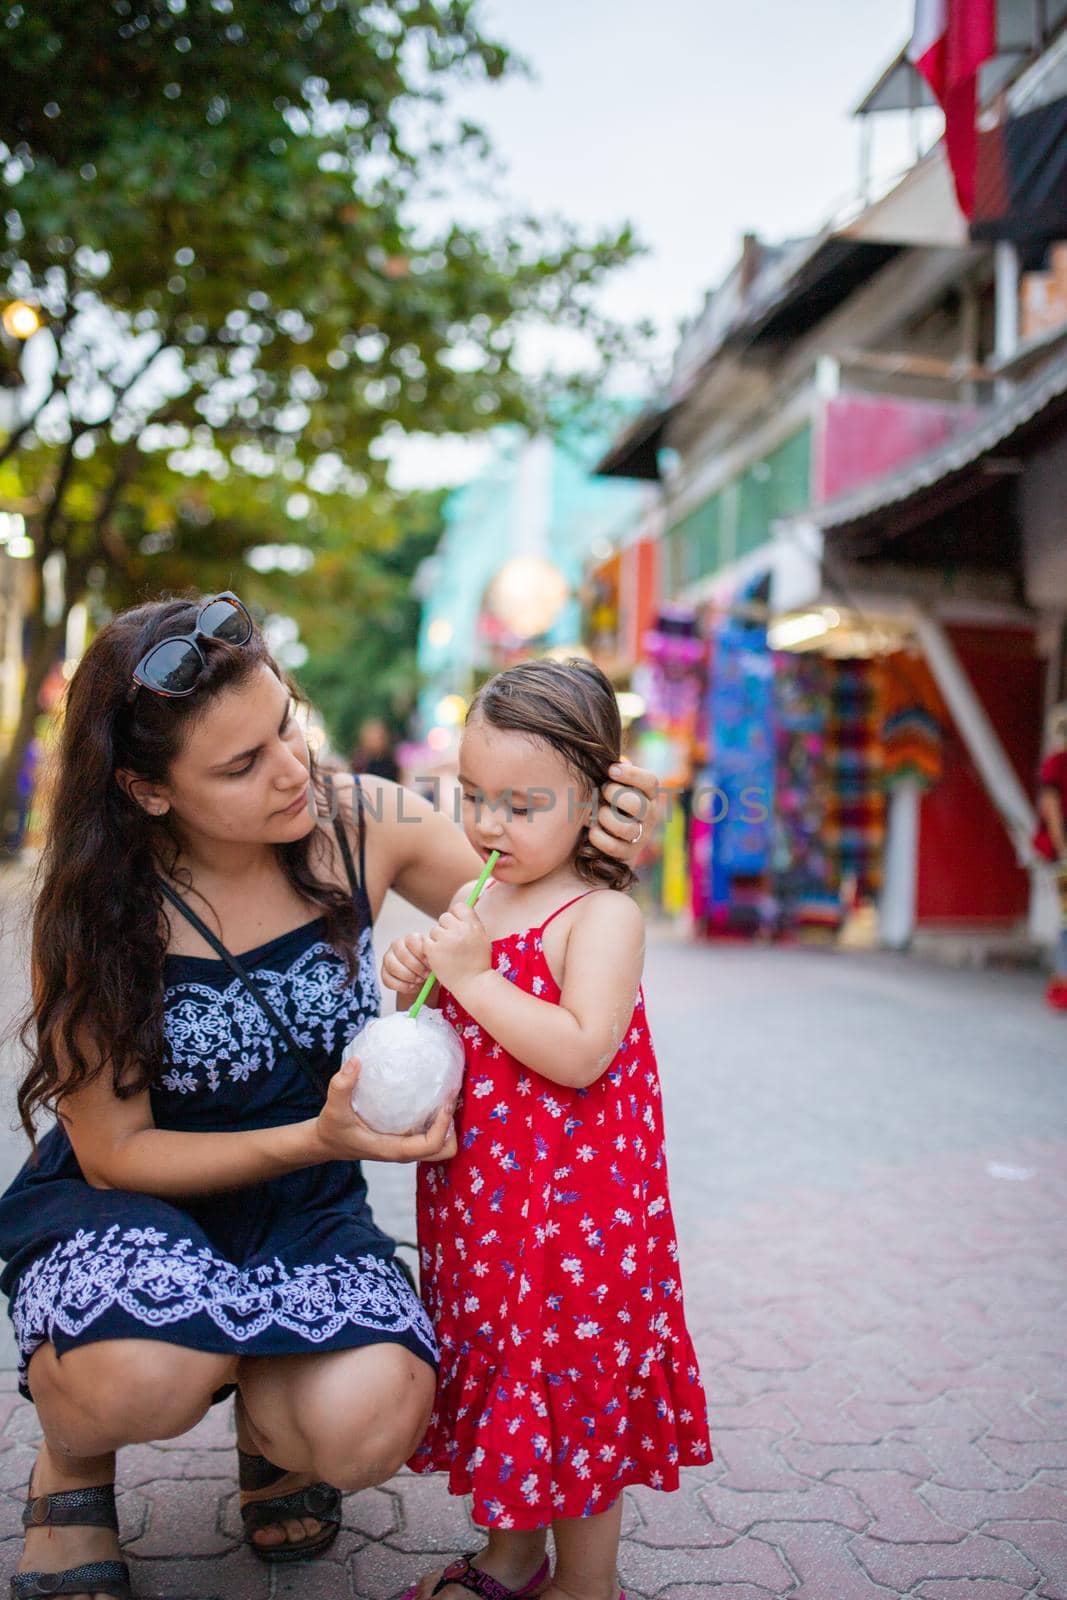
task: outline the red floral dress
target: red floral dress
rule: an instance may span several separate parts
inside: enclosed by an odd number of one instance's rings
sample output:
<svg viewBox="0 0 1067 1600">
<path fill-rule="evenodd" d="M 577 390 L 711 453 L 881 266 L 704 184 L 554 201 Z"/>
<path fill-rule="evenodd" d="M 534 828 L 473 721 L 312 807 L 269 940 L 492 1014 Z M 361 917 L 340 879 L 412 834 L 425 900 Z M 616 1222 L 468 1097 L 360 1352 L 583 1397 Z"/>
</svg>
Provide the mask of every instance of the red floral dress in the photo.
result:
<svg viewBox="0 0 1067 1600">
<path fill-rule="evenodd" d="M 711 1461 L 704 1391 L 684 1317 L 676 1238 L 668 1191 L 659 1078 L 641 990 L 623 1042 L 607 1070 L 589 1089 L 567 1089 L 526 1068 L 483 1031 L 448 991 L 441 989 L 442 1010 L 465 1039 L 466 1079 L 456 1118 L 460 1152 L 448 1162 L 418 1168 L 418 1216 L 422 1293 L 440 1341 L 440 1375 L 436 1404 L 426 1436 L 409 1464 L 416 1472 L 447 1471 L 452 1493 L 473 1495 L 475 1521 L 522 1530 L 607 1510 L 628 1483 L 677 1489 L 679 1467 Z M 527 992 L 558 1005 L 561 995 L 543 954 L 543 930 L 573 899 L 537 928 L 493 941 L 494 968 Z"/>
</svg>

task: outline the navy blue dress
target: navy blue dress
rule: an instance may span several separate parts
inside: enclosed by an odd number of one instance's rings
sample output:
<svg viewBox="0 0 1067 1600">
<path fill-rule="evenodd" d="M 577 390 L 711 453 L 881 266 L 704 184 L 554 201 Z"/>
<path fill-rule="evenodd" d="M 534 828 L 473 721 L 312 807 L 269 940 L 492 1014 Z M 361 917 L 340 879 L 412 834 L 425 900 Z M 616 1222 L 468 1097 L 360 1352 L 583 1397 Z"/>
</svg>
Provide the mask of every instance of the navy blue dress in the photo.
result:
<svg viewBox="0 0 1067 1600">
<path fill-rule="evenodd" d="M 375 1225 L 360 1164 L 342 1161 L 311 1167 L 241 1189 L 178 1204 L 135 1192 L 95 1189 L 86 1182 L 61 1124 L 40 1141 L 38 1164 L 27 1163 L 0 1200 L 0 1257 L 8 1263 L 0 1279 L 18 1340 L 23 1393 L 27 1362 L 42 1342 L 51 1341 L 59 1355 L 80 1344 L 107 1339 L 152 1338 L 203 1351 L 249 1356 L 274 1356 L 355 1348 L 385 1341 L 399 1343 L 432 1365 L 437 1347 L 426 1312 L 394 1258 L 394 1242 Z M 165 1064 L 150 1097 L 159 1128 L 203 1132 L 277 1127 L 316 1115 L 324 1100 L 252 995 L 221 959 L 178 955 L 165 958 Z M 239 957 L 323 1077 L 340 1067 L 349 1037 L 379 1012 L 380 996 L 372 945 L 372 914 L 364 886 L 364 817 L 359 797 L 359 877 L 351 876 L 361 924 L 356 978 L 348 980 L 342 959 L 325 939 L 320 917 Z"/>
</svg>

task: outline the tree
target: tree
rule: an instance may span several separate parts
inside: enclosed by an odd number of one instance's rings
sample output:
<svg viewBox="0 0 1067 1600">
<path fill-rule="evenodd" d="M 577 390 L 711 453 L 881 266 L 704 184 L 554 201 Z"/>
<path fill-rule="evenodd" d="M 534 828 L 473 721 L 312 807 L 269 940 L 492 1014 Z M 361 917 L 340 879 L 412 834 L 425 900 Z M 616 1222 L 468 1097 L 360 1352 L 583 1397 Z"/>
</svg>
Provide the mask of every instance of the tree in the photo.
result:
<svg viewBox="0 0 1067 1600">
<path fill-rule="evenodd" d="M 316 562 L 315 574 L 333 593 L 335 582 L 344 585 L 345 601 L 330 609 L 328 630 L 315 629 L 316 648 L 296 676 L 323 716 L 337 752 L 346 757 L 355 744 L 359 727 L 367 718 L 378 717 L 399 734 L 413 708 L 418 687 L 417 646 L 421 604 L 411 588 L 417 567 L 434 551 L 443 531 L 443 491 L 409 496 L 398 503 L 390 533 L 369 550 L 354 570 L 339 551 L 336 578 L 327 559 Z M 296 615 L 303 634 L 311 632 L 311 619 L 304 620 L 304 609 L 314 607 L 314 597 L 302 595 Z"/>
<path fill-rule="evenodd" d="M 490 227 L 429 223 L 426 201 L 465 182 L 484 184 L 490 153 L 482 132 L 449 112 L 448 92 L 472 77 L 502 78 L 516 67 L 504 45 L 483 35 L 474 0 L 80 0 L 30 0 L 9 6 L 0 29 L 0 136 L 7 231 L 0 265 L 9 292 L 39 306 L 53 354 L 0 450 L 0 507 L 25 512 L 41 598 L 30 621 L 24 712 L 0 775 L 0 817 L 9 807 L 41 684 L 57 655 L 70 605 L 94 588 L 113 604 L 180 577 L 202 588 L 237 579 L 243 554 L 253 544 L 294 540 L 332 555 L 372 549 L 395 509 L 384 483 L 381 441 L 392 430 L 467 431 L 536 411 L 539 395 L 515 362 L 518 335 L 537 319 L 582 329 L 609 355 L 624 336 L 595 312 L 595 287 L 636 248 L 629 230 L 587 240 L 566 223 L 511 216 Z M 64 600 L 46 613 L 41 576 L 48 565 Z"/>
</svg>

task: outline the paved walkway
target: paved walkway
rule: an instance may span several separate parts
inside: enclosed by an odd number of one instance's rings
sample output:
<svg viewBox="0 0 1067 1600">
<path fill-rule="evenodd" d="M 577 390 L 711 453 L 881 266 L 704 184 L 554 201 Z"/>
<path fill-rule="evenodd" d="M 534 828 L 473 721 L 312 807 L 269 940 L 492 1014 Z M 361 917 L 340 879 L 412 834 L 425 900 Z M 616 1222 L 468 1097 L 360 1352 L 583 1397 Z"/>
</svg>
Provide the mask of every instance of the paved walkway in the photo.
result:
<svg viewBox="0 0 1067 1600">
<path fill-rule="evenodd" d="M 1067 1600 L 1067 1395 L 1063 1362 L 1067 1296 L 1067 1019 L 1045 1014 L 1034 977 L 941 971 L 890 958 L 690 946 L 667 933 L 652 937 L 646 988 L 665 1079 L 672 1176 L 690 1315 L 710 1397 L 716 1464 L 689 1472 L 678 1496 L 629 1493 L 621 1567 L 630 1600 L 888 1600 Z M 465 1511 L 435 1481 L 408 1476 L 346 1500 L 344 1533 L 327 1562 L 271 1573 L 239 1547 L 229 1407 L 219 1407 L 185 1439 L 125 1451 L 120 1463 L 121 1515 L 138 1596 L 231 1600 L 390 1600 L 438 1558 L 476 1545 Z M 13 1375 L 0 1372 L 0 1531 L 8 1571 L 16 1561 L 18 1508 L 33 1457 L 34 1413 L 13 1394 Z M 410 1173 L 383 1170 L 372 1179 L 380 1217 L 410 1238 Z"/>
</svg>

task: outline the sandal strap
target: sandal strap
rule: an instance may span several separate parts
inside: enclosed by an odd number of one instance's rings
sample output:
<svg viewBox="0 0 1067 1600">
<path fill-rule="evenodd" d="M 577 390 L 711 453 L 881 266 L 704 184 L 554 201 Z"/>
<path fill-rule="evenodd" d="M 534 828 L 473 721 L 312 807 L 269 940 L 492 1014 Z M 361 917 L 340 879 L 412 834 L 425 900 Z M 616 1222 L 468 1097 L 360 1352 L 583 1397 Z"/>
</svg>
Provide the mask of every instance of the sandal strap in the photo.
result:
<svg viewBox="0 0 1067 1600">
<path fill-rule="evenodd" d="M 128 1566 L 124 1561 L 114 1559 L 88 1563 L 78 1567 L 55 1573 L 33 1571 L 13 1574 L 11 1578 L 11 1600 L 50 1600 L 57 1596 L 97 1592 L 113 1596 L 115 1600 L 134 1600 Z"/>
<path fill-rule="evenodd" d="M 23 1527 L 62 1526 L 100 1526 L 118 1532 L 114 1485 L 108 1484 L 36 1496 L 30 1495 L 22 1512 Z"/>
<path fill-rule="evenodd" d="M 532 1589 L 540 1586 L 547 1574 L 547 1559 L 533 1579 L 520 1590 L 511 1590 L 496 1579 L 472 1565 L 474 1553 L 459 1558 L 447 1568 L 431 1593 L 436 1595 L 451 1583 L 468 1590 L 483 1600 L 514 1600 L 518 1596 L 527 1595 Z"/>
<path fill-rule="evenodd" d="M 317 1482 L 291 1493 L 250 1502 L 241 1507 L 241 1515 L 246 1532 L 250 1534 L 262 1528 L 274 1525 L 290 1516 L 309 1516 L 328 1526 L 339 1525 L 341 1516 L 341 1495 L 339 1490 L 323 1482 Z"/>
<path fill-rule="evenodd" d="M 286 1475 L 287 1469 L 278 1466 L 261 1454 L 245 1451 L 238 1447 L 239 1487 L 247 1491 L 254 1491 L 269 1487 Z"/>
</svg>

